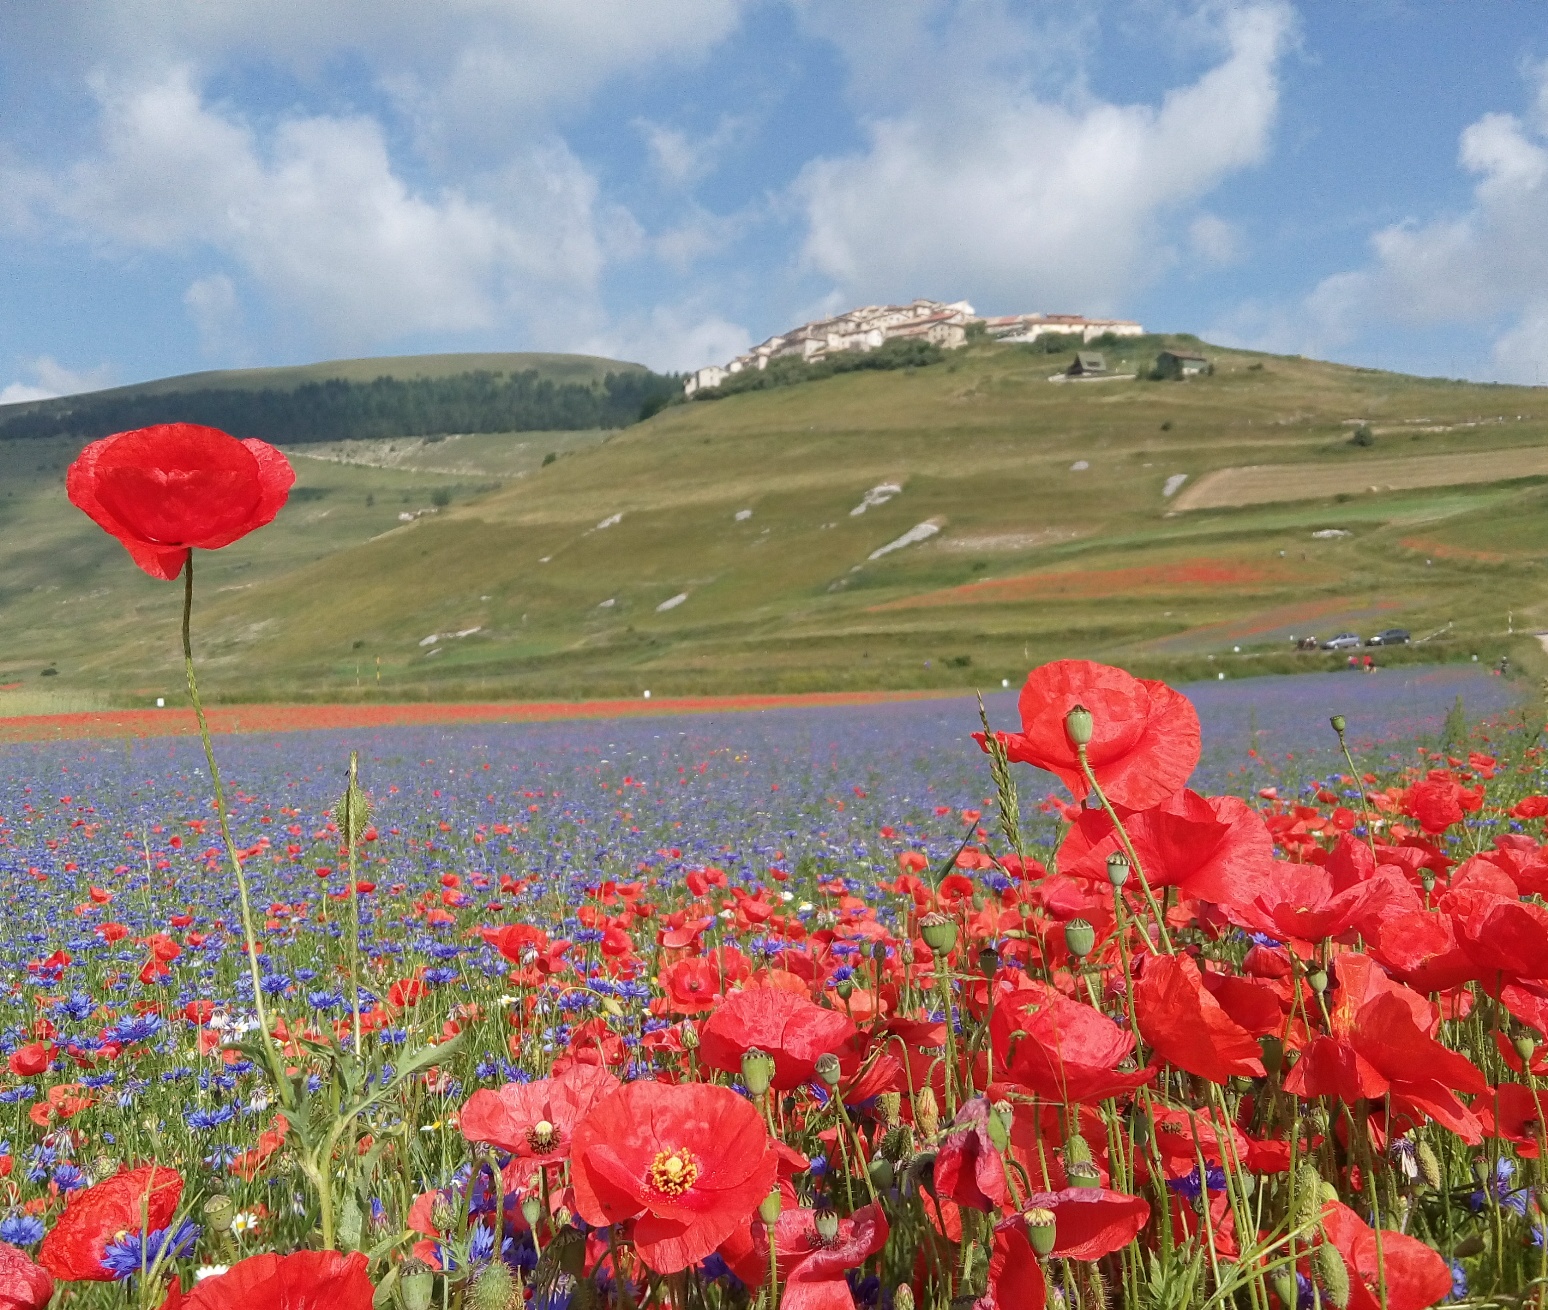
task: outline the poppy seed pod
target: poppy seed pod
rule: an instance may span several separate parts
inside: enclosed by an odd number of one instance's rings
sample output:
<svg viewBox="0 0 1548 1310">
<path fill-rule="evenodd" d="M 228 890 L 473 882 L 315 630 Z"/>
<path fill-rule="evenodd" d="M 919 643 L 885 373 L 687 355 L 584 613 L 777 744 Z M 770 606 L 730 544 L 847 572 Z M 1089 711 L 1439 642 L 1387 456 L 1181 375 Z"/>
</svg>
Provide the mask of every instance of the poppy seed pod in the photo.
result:
<svg viewBox="0 0 1548 1310">
<path fill-rule="evenodd" d="M 1056 1238 L 1056 1217 L 1053 1211 L 1039 1207 L 1027 1211 L 1024 1216 L 1030 1241 L 1034 1251 L 1039 1258 L 1046 1258 L 1052 1251 Z"/>
<path fill-rule="evenodd" d="M 873 1186 L 883 1191 L 891 1188 L 895 1180 L 895 1168 L 892 1162 L 882 1157 L 878 1157 L 870 1162 L 867 1171 Z"/>
<path fill-rule="evenodd" d="M 978 956 L 978 965 L 980 971 L 986 979 L 993 979 L 999 968 L 1000 958 L 998 951 L 991 945 L 981 947 Z"/>
<path fill-rule="evenodd" d="M 825 1245 L 833 1243 L 837 1239 L 839 1228 L 839 1218 L 835 1211 L 830 1208 L 823 1206 L 816 1211 L 814 1219 L 814 1227 L 818 1240 Z"/>
<path fill-rule="evenodd" d="M 820 1056 L 815 1063 L 816 1072 L 826 1086 L 830 1088 L 836 1088 L 841 1078 L 841 1067 L 837 1056 L 829 1052 Z"/>
<path fill-rule="evenodd" d="M 1295 1274 L 1292 1270 L 1281 1269 L 1272 1276 L 1271 1285 L 1283 1308 L 1295 1307 L 1299 1304 L 1298 1293 L 1298 1282 Z"/>
<path fill-rule="evenodd" d="M 1517 1055 L 1525 1062 L 1529 1062 L 1532 1058 L 1537 1044 L 1535 1038 L 1527 1034 L 1523 1034 L 1514 1038 L 1512 1043 Z"/>
<path fill-rule="evenodd" d="M 753 1096 L 763 1096 L 768 1090 L 776 1069 L 775 1058 L 757 1047 L 751 1047 L 741 1056 L 741 1073 L 743 1084 Z"/>
<path fill-rule="evenodd" d="M 1070 1184 L 1073 1188 L 1090 1189 L 1101 1188 L 1100 1171 L 1092 1161 L 1085 1161 L 1066 1166 L 1066 1174 Z"/>
<path fill-rule="evenodd" d="M 1125 884 L 1131 872 L 1131 866 L 1126 856 L 1121 852 L 1114 852 L 1108 856 L 1106 863 L 1107 878 L 1112 887 L 1119 888 Z"/>
<path fill-rule="evenodd" d="M 854 984 L 852 980 L 846 978 L 837 983 L 834 989 L 836 993 L 841 1000 L 847 1000 L 852 996 L 854 989 Z"/>
<path fill-rule="evenodd" d="M 879 964 L 884 964 L 888 957 L 888 947 L 885 942 L 878 940 L 871 943 L 870 952 L 871 958 Z"/>
<path fill-rule="evenodd" d="M 1329 980 L 1326 972 L 1321 967 L 1310 971 L 1307 976 L 1307 980 L 1314 991 L 1319 994 L 1325 992 Z"/>
<path fill-rule="evenodd" d="M 1077 749 L 1086 747 L 1093 737 L 1094 719 L 1092 713 L 1082 705 L 1076 704 L 1065 715 L 1065 730 L 1070 741 Z"/>
<path fill-rule="evenodd" d="M 1331 728 L 1341 737 L 1345 734 L 1347 724 L 1345 718 L 1342 714 L 1333 714 L 1330 719 Z"/>
<path fill-rule="evenodd" d="M 232 1227 L 236 1213 L 235 1203 L 228 1195 L 217 1193 L 206 1200 L 202 1208 L 203 1216 L 207 1226 L 212 1232 L 221 1233 L 228 1232 Z"/>
<path fill-rule="evenodd" d="M 542 1211 L 542 1207 L 540 1199 L 534 1196 L 524 1199 L 521 1203 L 521 1213 L 529 1227 L 535 1228 Z"/>
<path fill-rule="evenodd" d="M 433 1274 L 428 1264 L 410 1256 L 399 1265 L 399 1293 L 404 1310 L 429 1310 L 434 1290 Z"/>
<path fill-rule="evenodd" d="M 758 1208 L 759 1218 L 767 1227 L 772 1228 L 776 1225 L 782 1209 L 782 1195 L 777 1186 L 761 1201 Z"/>
<path fill-rule="evenodd" d="M 1086 919 L 1076 918 L 1066 923 L 1064 931 L 1065 942 L 1072 956 L 1081 960 L 1093 950 L 1096 938 L 1093 926 Z"/>
<path fill-rule="evenodd" d="M 919 922 L 921 936 L 928 948 L 938 957 L 948 954 L 956 943 L 958 932 L 956 922 L 947 916 L 938 912 L 932 912 L 923 916 Z"/>
</svg>

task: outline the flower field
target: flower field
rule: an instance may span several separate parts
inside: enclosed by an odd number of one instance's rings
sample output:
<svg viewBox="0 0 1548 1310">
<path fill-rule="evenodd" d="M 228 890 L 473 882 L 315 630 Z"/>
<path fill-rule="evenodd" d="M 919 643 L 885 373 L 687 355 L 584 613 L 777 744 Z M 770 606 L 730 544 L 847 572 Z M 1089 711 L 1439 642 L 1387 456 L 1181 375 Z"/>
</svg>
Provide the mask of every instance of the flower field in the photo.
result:
<svg viewBox="0 0 1548 1310">
<path fill-rule="evenodd" d="M 1183 697 L 1144 710 L 1166 733 L 1105 761 L 1100 716 L 1089 756 L 1141 869 L 1113 889 L 1107 856 L 1124 848 L 1104 810 L 1073 805 L 1083 781 L 1011 762 L 998 789 L 968 700 L 596 722 L 380 728 L 220 737 L 233 834 L 256 908 L 260 991 L 289 1101 L 260 1041 L 233 883 L 198 742 L 180 737 L 10 745 L 0 755 L 9 892 L 0 1027 L 4 1192 L 0 1305 L 201 1305 L 646 1305 L 908 1306 L 971 1299 L 993 1307 L 1326 1303 L 1418 1307 L 1451 1295 L 1530 1294 L 1541 1271 L 1536 1054 L 1548 966 L 1536 889 L 1543 781 L 1527 735 L 1501 727 L 1439 759 L 1416 752 L 1413 736 L 1439 737 L 1448 701 L 1506 712 L 1512 689 L 1467 669 L 1201 685 L 1202 748 Z M 1094 714 L 1132 723 L 1136 682 L 1081 664 Z M 354 900 L 339 809 L 352 747 L 371 809 L 355 844 Z M 1348 701 L 1368 812 L 1323 711 Z M 1067 746 L 1062 689 L 1048 693 L 1045 738 Z M 1005 740 L 1012 755 L 1036 751 L 1037 716 Z M 358 914 L 359 1049 L 348 943 Z M 1015 696 L 987 702 L 994 726 L 1017 723 Z"/>
</svg>

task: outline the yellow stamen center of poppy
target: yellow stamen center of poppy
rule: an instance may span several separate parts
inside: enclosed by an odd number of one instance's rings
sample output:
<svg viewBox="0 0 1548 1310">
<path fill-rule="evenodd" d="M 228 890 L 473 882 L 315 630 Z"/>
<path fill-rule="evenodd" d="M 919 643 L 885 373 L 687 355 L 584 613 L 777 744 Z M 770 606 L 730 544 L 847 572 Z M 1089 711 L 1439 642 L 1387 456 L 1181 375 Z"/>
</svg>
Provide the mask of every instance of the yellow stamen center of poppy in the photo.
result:
<svg viewBox="0 0 1548 1310">
<path fill-rule="evenodd" d="M 671 1152 L 663 1151 L 657 1154 L 648 1171 L 649 1182 L 659 1192 L 670 1197 L 680 1196 L 691 1188 L 699 1175 L 698 1163 L 688 1148 L 684 1147 Z"/>
<path fill-rule="evenodd" d="M 546 1120 L 540 1120 L 529 1129 L 527 1135 L 528 1144 L 535 1152 L 550 1152 L 558 1144 L 559 1131 L 554 1124 Z"/>
</svg>

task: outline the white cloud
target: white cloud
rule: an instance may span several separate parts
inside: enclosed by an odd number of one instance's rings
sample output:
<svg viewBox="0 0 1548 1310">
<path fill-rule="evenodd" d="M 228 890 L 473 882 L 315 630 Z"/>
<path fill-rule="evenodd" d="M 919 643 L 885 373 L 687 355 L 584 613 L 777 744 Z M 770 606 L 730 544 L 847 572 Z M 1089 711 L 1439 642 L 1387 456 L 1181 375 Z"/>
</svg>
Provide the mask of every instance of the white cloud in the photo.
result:
<svg viewBox="0 0 1548 1310">
<path fill-rule="evenodd" d="M 1548 172 L 1548 66 L 1534 68 L 1533 108 L 1525 119 L 1506 113 L 1487 113 L 1461 132 L 1458 159 L 1461 167 L 1476 177 L 1471 206 L 1465 212 L 1390 225 L 1371 236 L 1372 259 L 1366 266 L 1325 277 L 1294 314 L 1272 313 L 1269 327 L 1257 337 L 1281 346 L 1294 336 L 1306 353 L 1323 353 L 1344 346 L 1386 323 L 1419 328 L 1450 324 L 1475 325 L 1496 331 L 1492 358 L 1499 379 L 1529 382 L 1548 380 Z"/>
<path fill-rule="evenodd" d="M 723 363 L 749 348 L 753 341 L 747 329 L 710 312 L 699 312 L 687 306 L 657 307 L 649 315 L 628 319 L 575 345 L 574 350 L 642 363 L 660 371 L 687 371 L 713 363 Z"/>
<path fill-rule="evenodd" d="M 218 273 L 196 280 L 185 290 L 183 302 L 199 333 L 202 348 L 208 356 L 243 355 L 242 310 L 235 284 L 229 276 Z"/>
<path fill-rule="evenodd" d="M 644 138 L 653 167 L 664 180 L 675 186 L 687 186 L 710 174 L 726 151 L 743 139 L 750 125 L 746 117 L 724 115 L 712 133 L 694 138 L 684 131 L 645 119 L 636 119 L 634 125 Z"/>
<path fill-rule="evenodd" d="M 366 66 L 375 80 L 416 123 L 423 146 L 440 151 L 503 149 L 513 130 L 531 127 L 531 116 L 559 106 L 582 104 L 605 80 L 635 75 L 661 61 L 682 64 L 698 60 L 735 29 L 745 0 L 575 0 L 435 0 L 327 0 L 322 4 L 303 0 L 156 0 L 152 3 L 103 4 L 98 0 L 56 0 L 48 5 L 7 5 L 0 9 L 0 45 L 33 66 L 52 65 L 73 72 L 107 66 L 139 81 L 162 75 L 171 67 L 191 64 L 203 71 L 228 64 L 276 65 L 320 86 L 336 78 L 340 62 Z"/>
<path fill-rule="evenodd" d="M 14 381 L 0 389 L 0 405 L 5 405 L 47 399 L 101 389 L 112 384 L 112 368 L 106 365 L 82 372 L 67 369 L 50 356 L 41 356 L 23 363 L 24 371 L 32 377 L 30 381 Z"/>
<path fill-rule="evenodd" d="M 550 141 L 529 150 L 475 196 L 463 189 L 415 190 L 394 169 L 380 123 L 368 117 L 287 117 L 265 130 L 203 102 L 190 71 L 183 68 L 147 86 L 101 86 L 102 148 L 57 177 L 22 179 L 48 209 L 84 237 L 110 249 L 215 250 L 233 260 L 249 278 L 336 348 L 359 347 L 415 332 L 453 332 L 492 327 L 514 313 L 545 313 L 555 292 L 585 297 L 601 270 L 603 256 L 594 221 L 596 182 L 561 142 Z M 195 312 L 212 309 L 221 290 L 209 283 L 189 304 Z"/>
<path fill-rule="evenodd" d="M 1240 230 L 1233 224 L 1211 213 L 1201 213 L 1189 226 L 1188 234 L 1190 247 L 1195 255 L 1209 264 L 1223 266 L 1239 262 L 1244 254 L 1245 242 Z"/>
<path fill-rule="evenodd" d="M 860 154 L 808 163 L 795 187 L 807 214 L 806 261 L 857 299 L 946 293 L 1025 307 L 1111 308 L 1171 257 L 1158 243 L 1158 220 L 1206 194 L 1227 176 L 1264 159 L 1278 106 L 1278 61 L 1290 38 L 1294 14 L 1277 2 L 1226 9 L 1217 32 L 1225 57 L 1195 81 L 1167 93 L 1160 106 L 1111 104 L 1076 95 L 1070 103 L 1040 98 L 1002 74 L 989 73 L 920 95 L 910 105 L 868 123 L 869 148 Z"/>
</svg>

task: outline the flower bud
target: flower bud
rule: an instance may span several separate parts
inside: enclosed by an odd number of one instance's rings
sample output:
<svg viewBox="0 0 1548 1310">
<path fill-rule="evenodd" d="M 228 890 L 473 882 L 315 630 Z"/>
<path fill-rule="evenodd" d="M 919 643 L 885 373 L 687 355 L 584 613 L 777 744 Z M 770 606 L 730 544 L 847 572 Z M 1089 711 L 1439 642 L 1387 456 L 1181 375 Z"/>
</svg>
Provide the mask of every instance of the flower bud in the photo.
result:
<svg viewBox="0 0 1548 1310">
<path fill-rule="evenodd" d="M 958 931 L 956 922 L 947 916 L 938 912 L 932 912 L 923 916 L 920 921 L 920 932 L 925 943 L 936 956 L 943 956 L 949 953 L 957 941 Z"/>
<path fill-rule="evenodd" d="M 685 1022 L 680 1025 L 680 1040 L 684 1049 L 691 1052 L 697 1050 L 700 1044 L 699 1034 L 696 1027 L 690 1022 Z"/>
<path fill-rule="evenodd" d="M 1121 852 L 1114 852 L 1108 856 L 1106 863 L 1107 877 L 1112 887 L 1119 888 L 1125 884 L 1131 872 L 1131 867 L 1126 855 Z"/>
<path fill-rule="evenodd" d="M 553 1221 L 555 1229 L 566 1229 L 572 1224 L 573 1214 L 567 1207 L 561 1206 L 554 1212 Z"/>
<path fill-rule="evenodd" d="M 1313 1255 L 1313 1267 L 1317 1282 L 1326 1301 L 1337 1310 L 1344 1310 L 1348 1304 L 1350 1293 L 1349 1273 L 1342 1254 L 1331 1242 L 1323 1241 L 1316 1248 Z"/>
<path fill-rule="evenodd" d="M 1010 1142 L 1007 1122 L 996 1114 L 992 1113 L 985 1119 L 985 1131 L 996 1151 L 1004 1152 L 1008 1149 Z"/>
<path fill-rule="evenodd" d="M 894 1310 L 916 1310 L 916 1302 L 911 1286 L 905 1283 L 894 1289 L 893 1298 Z"/>
<path fill-rule="evenodd" d="M 1415 1158 L 1420 1177 L 1426 1186 L 1432 1189 L 1438 1189 L 1442 1186 L 1443 1177 L 1439 1159 L 1429 1143 L 1422 1139 L 1416 1143 Z"/>
<path fill-rule="evenodd" d="M 399 1297 L 404 1310 L 429 1310 L 433 1296 L 434 1284 L 433 1274 L 428 1264 L 410 1256 L 399 1265 Z"/>
<path fill-rule="evenodd" d="M 1296 1228 L 1304 1228 L 1314 1223 L 1320 1213 L 1322 1180 L 1315 1166 L 1309 1162 L 1302 1165 L 1296 1174 L 1296 1201 L 1294 1224 Z"/>
<path fill-rule="evenodd" d="M 1091 952 L 1095 944 L 1095 930 L 1089 922 L 1082 918 L 1076 918 L 1067 922 L 1064 929 L 1065 942 L 1072 956 L 1081 960 Z"/>
<path fill-rule="evenodd" d="M 1066 1167 L 1078 1163 L 1088 1163 L 1092 1161 L 1093 1157 L 1091 1149 L 1084 1136 L 1077 1131 L 1070 1134 L 1064 1146 L 1063 1156 Z"/>
<path fill-rule="evenodd" d="M 508 1265 L 501 1259 L 495 1259 L 480 1272 L 472 1285 L 471 1294 L 466 1303 L 470 1310 L 512 1310 L 515 1291 L 515 1281 Z"/>
<path fill-rule="evenodd" d="M 837 1056 L 830 1052 L 820 1055 L 815 1063 L 815 1069 L 819 1077 L 828 1088 L 836 1088 L 840 1081 L 842 1074 L 840 1062 Z"/>
<path fill-rule="evenodd" d="M 1027 1211 L 1024 1216 L 1031 1245 L 1039 1258 L 1046 1258 L 1052 1251 L 1056 1238 L 1056 1215 L 1052 1211 L 1042 1208 L 1034 1208 Z"/>
<path fill-rule="evenodd" d="M 752 1095 L 761 1097 L 768 1091 L 776 1069 L 775 1058 L 759 1048 L 751 1047 L 741 1056 L 741 1073 L 743 1084 Z"/>
<path fill-rule="evenodd" d="M 457 1227 L 460 1217 L 458 1208 L 445 1195 L 438 1195 L 431 1205 L 431 1221 L 438 1233 L 445 1235 Z"/>
<path fill-rule="evenodd" d="M 929 1086 L 921 1088 L 914 1096 L 913 1101 L 915 1123 L 925 1138 L 933 1138 L 939 1129 L 939 1109 L 933 1090 Z"/>
<path fill-rule="evenodd" d="M 901 1095 L 896 1090 L 879 1094 L 877 1103 L 884 1128 L 891 1130 L 899 1124 L 901 1102 Z"/>
<path fill-rule="evenodd" d="M 1094 721 L 1092 713 L 1082 705 L 1077 704 L 1068 711 L 1065 718 L 1065 727 L 1067 736 L 1072 745 L 1082 749 L 1089 744 L 1093 733 Z"/>
<path fill-rule="evenodd" d="M 205 1224 L 212 1232 L 223 1233 L 231 1230 L 236 1214 L 236 1206 L 231 1197 L 222 1193 L 218 1193 L 209 1197 L 202 1207 Z"/>
<path fill-rule="evenodd" d="M 768 1227 L 772 1228 L 777 1222 L 782 1209 L 782 1194 L 776 1185 L 760 1203 L 758 1209 L 760 1219 Z"/>
</svg>

